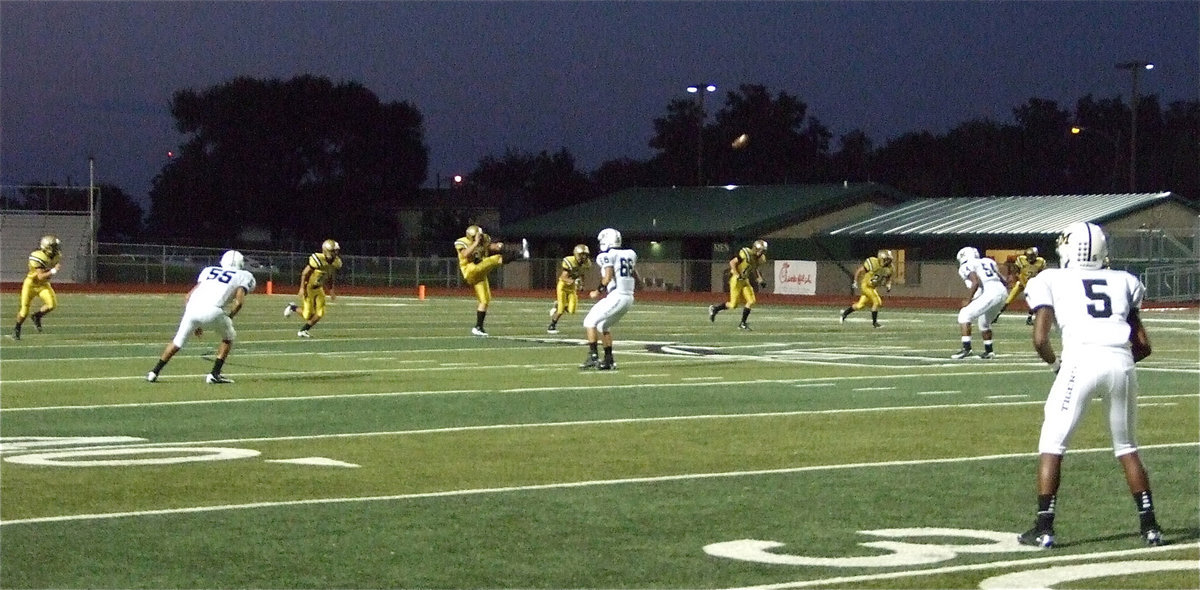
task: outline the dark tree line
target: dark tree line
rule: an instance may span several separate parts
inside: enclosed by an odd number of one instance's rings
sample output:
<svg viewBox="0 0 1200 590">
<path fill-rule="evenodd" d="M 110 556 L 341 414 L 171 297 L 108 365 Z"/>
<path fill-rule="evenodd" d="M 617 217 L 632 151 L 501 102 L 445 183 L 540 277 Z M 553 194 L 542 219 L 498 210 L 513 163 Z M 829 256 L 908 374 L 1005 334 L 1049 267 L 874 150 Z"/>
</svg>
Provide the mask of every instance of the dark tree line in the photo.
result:
<svg viewBox="0 0 1200 590">
<path fill-rule="evenodd" d="M 163 239 L 230 243 L 246 226 L 268 232 L 271 240 L 320 240 L 330 235 L 385 236 L 394 230 L 395 208 L 414 201 L 426 176 L 428 154 L 419 111 L 407 103 L 382 103 L 375 94 L 356 83 L 334 84 L 324 78 L 304 76 L 285 81 L 242 78 L 203 91 L 183 90 L 175 93 L 170 107 L 179 131 L 190 136 L 177 155 L 153 181 L 149 222 L 151 233 Z"/>
<path fill-rule="evenodd" d="M 914 130 L 879 145 L 858 129 L 836 138 L 798 97 L 747 83 L 702 111 L 699 102 L 683 98 L 670 101 L 647 143 L 655 152 L 646 160 L 619 158 L 605 162 L 592 172 L 580 171 L 568 149 L 483 156 L 464 184 L 509 220 L 525 217 L 627 187 L 708 184 L 762 184 L 876 181 L 925 197 L 1037 194 L 1079 194 L 1130 191 L 1130 108 L 1119 99 L 1081 98 L 1070 109 L 1037 97 L 1013 109 L 1013 121 L 969 120 L 942 134 Z M 241 78 L 201 91 L 181 90 L 172 97 L 171 112 L 187 142 L 154 180 L 147 234 L 154 239 L 207 244 L 232 243 L 245 229 L 256 229 L 271 241 L 318 240 L 330 235 L 363 240 L 444 238 L 442 231 L 460 231 L 460 213 L 442 215 L 453 228 L 423 228 L 420 236 L 400 236 L 395 214 L 399 208 L 420 207 L 429 161 L 420 112 L 407 102 L 385 103 L 357 82 L 335 84 L 324 78 L 303 76 L 284 81 Z M 1139 100 L 1136 191 L 1171 190 L 1200 203 L 1200 101 L 1176 102 L 1163 108 L 1153 94 Z M 732 141 L 745 133 L 750 141 L 735 148 Z"/>
</svg>

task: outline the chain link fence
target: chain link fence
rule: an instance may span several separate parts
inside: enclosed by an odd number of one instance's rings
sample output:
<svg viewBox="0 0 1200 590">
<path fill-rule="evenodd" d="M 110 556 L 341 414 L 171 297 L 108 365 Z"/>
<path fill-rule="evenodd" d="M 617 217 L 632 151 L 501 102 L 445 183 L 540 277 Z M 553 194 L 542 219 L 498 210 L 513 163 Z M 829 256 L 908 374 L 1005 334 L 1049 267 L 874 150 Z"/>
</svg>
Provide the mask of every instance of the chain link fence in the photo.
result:
<svg viewBox="0 0 1200 590">
<path fill-rule="evenodd" d="M 217 264 L 224 249 L 162 245 L 99 243 L 98 265 L 98 281 L 117 283 L 185 284 L 194 282 L 200 269 Z M 456 287 L 462 282 L 456 258 L 363 256 L 342 255 L 343 267 L 336 277 L 336 284 L 372 287 L 414 287 L 421 284 L 437 287 Z M 280 281 L 285 284 L 297 283 L 301 272 L 311 253 L 243 249 L 247 268 L 260 280 Z"/>
</svg>

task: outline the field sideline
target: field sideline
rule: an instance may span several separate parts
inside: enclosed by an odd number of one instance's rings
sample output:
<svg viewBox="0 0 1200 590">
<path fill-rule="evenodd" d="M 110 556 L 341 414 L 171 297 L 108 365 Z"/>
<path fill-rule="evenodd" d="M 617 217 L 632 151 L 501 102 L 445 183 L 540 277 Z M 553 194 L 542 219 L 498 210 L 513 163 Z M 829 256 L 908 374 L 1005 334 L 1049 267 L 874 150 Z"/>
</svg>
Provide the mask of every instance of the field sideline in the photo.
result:
<svg viewBox="0 0 1200 590">
<path fill-rule="evenodd" d="M 727 311 L 710 324 L 704 302 L 640 301 L 616 330 L 616 372 L 582 371 L 582 314 L 562 318 L 559 335 L 545 334 L 549 297 L 498 297 L 487 319 L 488 339 L 470 337 L 474 300 L 440 293 L 428 298 L 340 295 L 308 341 L 296 338 L 299 321 L 281 317 L 287 296 L 252 295 L 236 321 L 239 340 L 224 371 L 236 384 L 204 385 L 215 343 L 206 335 L 188 344 L 152 385 L 143 378 L 178 324 L 182 294 L 63 293 L 43 332 L 0 342 L 0 579 L 4 588 L 418 587 L 455 588 L 952 588 L 979 587 L 1200 588 L 1200 348 L 1195 308 L 1144 311 L 1155 353 L 1140 365 L 1140 438 L 1169 545 L 1141 547 L 1132 502 L 1110 451 L 1098 401 L 1072 442 L 1060 496 L 1059 547 L 1043 552 L 1014 544 L 1032 520 L 1034 450 L 1050 373 L 1033 353 L 1023 311 L 1010 312 L 996 325 L 998 359 L 949 360 L 959 343 L 952 309 L 884 307 L 876 330 L 865 312 L 839 324 L 836 305 L 773 305 L 767 296 L 750 318 L 753 331 L 737 331 L 738 311 Z M 10 291 L 0 315 L 13 313 Z"/>
</svg>

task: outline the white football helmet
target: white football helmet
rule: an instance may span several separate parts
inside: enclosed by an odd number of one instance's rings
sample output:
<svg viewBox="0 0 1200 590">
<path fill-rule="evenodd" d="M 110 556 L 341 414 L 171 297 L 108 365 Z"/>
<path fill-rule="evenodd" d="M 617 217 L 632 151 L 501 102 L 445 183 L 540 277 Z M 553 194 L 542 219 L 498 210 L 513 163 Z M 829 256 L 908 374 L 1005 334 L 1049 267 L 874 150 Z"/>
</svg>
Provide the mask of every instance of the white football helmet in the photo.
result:
<svg viewBox="0 0 1200 590">
<path fill-rule="evenodd" d="M 235 250 L 229 250 L 224 253 L 220 261 L 220 265 L 223 269 L 236 270 L 244 270 L 244 256 L 239 252 Z"/>
<path fill-rule="evenodd" d="M 971 260 L 976 260 L 980 258 L 980 252 L 974 247 L 967 246 L 960 249 L 956 256 L 958 262 L 960 266 Z"/>
<path fill-rule="evenodd" d="M 1099 226 L 1091 223 L 1081 222 L 1075 222 L 1064 229 L 1057 241 L 1056 250 L 1060 260 L 1060 268 L 1099 269 L 1105 266 L 1108 255 L 1106 235 Z"/>
<path fill-rule="evenodd" d="M 607 251 L 615 247 L 620 247 L 622 243 L 622 236 L 618 230 L 611 228 L 605 228 L 598 233 L 598 241 L 601 252 Z"/>
</svg>

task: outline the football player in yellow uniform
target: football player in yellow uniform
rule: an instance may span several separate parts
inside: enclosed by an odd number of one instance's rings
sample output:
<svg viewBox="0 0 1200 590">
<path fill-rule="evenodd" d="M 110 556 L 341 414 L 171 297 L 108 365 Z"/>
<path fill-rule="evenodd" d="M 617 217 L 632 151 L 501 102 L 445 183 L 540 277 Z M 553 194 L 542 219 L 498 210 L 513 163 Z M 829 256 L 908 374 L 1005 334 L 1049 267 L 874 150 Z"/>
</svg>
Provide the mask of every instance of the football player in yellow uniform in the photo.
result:
<svg viewBox="0 0 1200 590">
<path fill-rule="evenodd" d="M 484 322 L 491 299 L 490 284 L 488 278 L 490 272 L 505 262 L 505 252 L 527 259 L 529 258 L 528 242 L 522 238 L 520 247 L 507 247 L 501 242 L 493 242 L 479 225 L 471 225 L 466 230 L 465 235 L 454 242 L 461 273 L 467 285 L 472 287 L 478 300 L 476 322 L 470 333 L 481 338 L 489 336 L 484 329 Z"/>
<path fill-rule="evenodd" d="M 58 273 L 61 267 L 61 240 L 53 235 L 45 235 L 40 240 L 39 248 L 30 253 L 28 259 L 28 271 L 22 285 L 20 304 L 12 336 L 16 341 L 21 338 L 22 325 L 29 314 L 34 297 L 42 299 L 42 307 L 31 316 L 37 332 L 43 332 L 42 318 L 57 307 L 56 295 L 50 283 L 52 277 Z"/>
<path fill-rule="evenodd" d="M 1008 276 L 1008 281 L 1012 286 L 1001 310 L 992 321 L 994 323 L 1006 309 L 1010 305 L 1022 295 L 1029 280 L 1046 268 L 1046 260 L 1040 256 L 1037 247 L 1029 247 L 1022 255 L 1018 256 L 1015 262 L 1015 271 Z M 1030 310 L 1025 323 L 1032 326 L 1034 321 L 1034 312 Z"/>
<path fill-rule="evenodd" d="M 592 267 L 589 247 L 583 244 L 579 244 L 574 247 L 573 254 L 562 259 L 560 266 L 561 271 L 556 286 L 556 305 L 550 310 L 551 319 L 547 329 L 547 334 L 558 334 L 557 323 L 564 313 L 576 314 L 578 300 L 578 291 L 582 283 L 584 273 Z"/>
<path fill-rule="evenodd" d="M 305 323 L 296 335 L 302 338 L 311 338 L 309 330 L 325 316 L 326 288 L 332 291 L 333 279 L 336 273 L 344 265 L 340 255 L 340 245 L 334 239 L 327 239 L 322 244 L 322 250 L 311 255 L 300 276 L 300 287 L 298 295 L 301 300 L 301 306 L 290 302 L 284 310 L 284 316 L 289 317 L 298 310 Z"/>
<path fill-rule="evenodd" d="M 729 281 L 730 300 L 709 307 L 710 322 L 715 322 L 716 315 L 722 310 L 731 309 L 743 304 L 742 316 L 738 328 L 749 331 L 747 320 L 756 301 L 754 286 L 756 283 L 759 288 L 766 288 L 766 283 L 760 272 L 760 267 L 767 262 L 766 252 L 768 245 L 765 240 L 758 239 L 750 246 L 742 248 L 734 258 L 730 259 L 729 263 L 731 274 Z"/>
<path fill-rule="evenodd" d="M 878 323 L 878 311 L 882 304 L 882 299 L 878 292 L 879 287 L 885 287 L 886 291 L 890 292 L 892 284 L 894 254 L 889 250 L 880 250 L 876 256 L 867 258 L 856 271 L 852 288 L 857 287 L 860 291 L 860 296 L 856 302 L 841 312 L 840 320 L 843 324 L 847 317 L 854 311 L 861 310 L 870 302 L 873 327 L 878 328 L 882 326 Z"/>
</svg>

